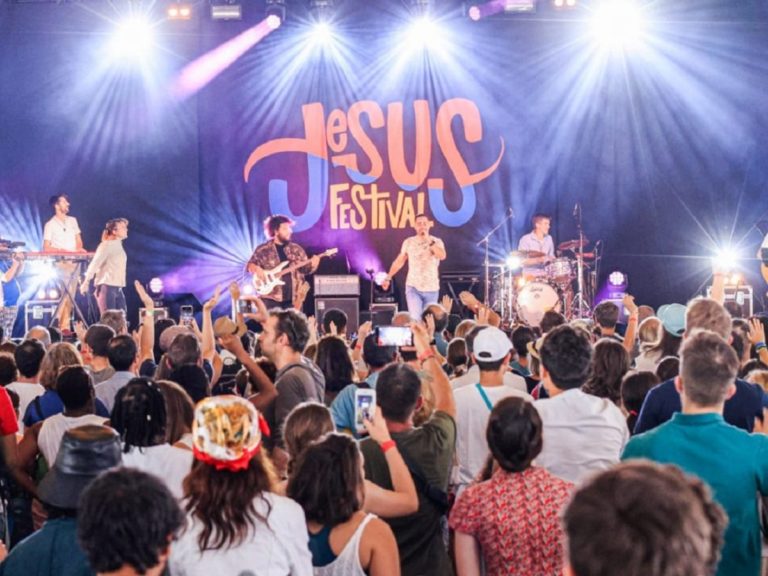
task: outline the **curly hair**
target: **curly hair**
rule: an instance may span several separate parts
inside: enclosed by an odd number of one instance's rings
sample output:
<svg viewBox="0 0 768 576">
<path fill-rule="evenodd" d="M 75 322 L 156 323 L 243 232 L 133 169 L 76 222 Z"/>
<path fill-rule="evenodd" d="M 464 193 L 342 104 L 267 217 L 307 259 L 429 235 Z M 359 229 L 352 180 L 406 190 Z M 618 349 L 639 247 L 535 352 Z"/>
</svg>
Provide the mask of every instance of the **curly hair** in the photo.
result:
<svg viewBox="0 0 768 576">
<path fill-rule="evenodd" d="M 178 504 L 166 486 L 153 475 L 130 468 L 119 468 L 102 474 L 92 481 L 81 497 L 77 526 L 79 543 L 86 555 L 91 568 L 97 573 L 114 572 L 126 565 L 130 566 L 141 575 L 157 565 L 183 523 L 184 517 Z"/>
<path fill-rule="evenodd" d="M 164 444 L 166 440 L 166 424 L 167 414 L 165 400 L 160 388 L 149 378 L 134 378 L 118 391 L 111 415 L 111 425 L 119 433 L 124 445 L 124 450 L 127 454 L 132 447 L 146 447 Z"/>
</svg>

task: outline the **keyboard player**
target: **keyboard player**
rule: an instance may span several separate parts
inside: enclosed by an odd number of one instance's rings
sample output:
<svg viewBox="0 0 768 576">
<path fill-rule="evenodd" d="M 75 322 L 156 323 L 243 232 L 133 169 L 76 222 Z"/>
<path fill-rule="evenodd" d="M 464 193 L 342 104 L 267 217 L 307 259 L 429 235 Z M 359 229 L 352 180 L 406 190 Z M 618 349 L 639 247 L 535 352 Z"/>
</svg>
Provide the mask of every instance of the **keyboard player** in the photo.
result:
<svg viewBox="0 0 768 576">
<path fill-rule="evenodd" d="M 84 252 L 81 232 L 77 221 L 74 217 L 69 216 L 70 204 L 69 198 L 64 194 L 59 194 L 51 197 L 49 203 L 54 212 L 53 217 L 44 225 L 43 240 L 43 252 L 67 252 L 80 253 Z M 74 262 L 60 261 L 55 264 L 62 284 L 69 296 L 63 293 L 58 309 L 58 325 L 61 330 L 71 330 L 72 305 L 76 294 L 79 268 L 79 263 Z"/>
</svg>

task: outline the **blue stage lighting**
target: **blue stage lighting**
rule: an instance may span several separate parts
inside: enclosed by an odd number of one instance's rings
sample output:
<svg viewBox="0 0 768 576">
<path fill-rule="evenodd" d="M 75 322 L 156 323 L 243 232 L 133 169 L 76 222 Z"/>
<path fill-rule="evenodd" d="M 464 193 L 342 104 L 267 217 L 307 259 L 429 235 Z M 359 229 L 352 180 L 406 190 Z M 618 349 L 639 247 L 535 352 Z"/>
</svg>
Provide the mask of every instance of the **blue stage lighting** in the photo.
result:
<svg viewBox="0 0 768 576">
<path fill-rule="evenodd" d="M 591 23 L 591 28 L 597 42 L 606 48 L 615 49 L 633 48 L 640 44 L 645 32 L 645 23 L 642 12 L 636 3 L 631 0 L 604 0 L 595 8 Z"/>
</svg>

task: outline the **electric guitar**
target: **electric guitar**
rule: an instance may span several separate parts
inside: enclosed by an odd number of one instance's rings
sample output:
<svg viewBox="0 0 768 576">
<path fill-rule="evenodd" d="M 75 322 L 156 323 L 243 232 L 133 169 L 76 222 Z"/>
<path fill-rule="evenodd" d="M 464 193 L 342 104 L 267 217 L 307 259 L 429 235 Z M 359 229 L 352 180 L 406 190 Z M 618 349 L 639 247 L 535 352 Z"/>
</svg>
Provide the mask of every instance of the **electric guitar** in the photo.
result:
<svg viewBox="0 0 768 576">
<path fill-rule="evenodd" d="M 265 296 L 271 293 L 277 287 L 286 284 L 280 278 L 308 264 L 312 260 L 308 258 L 304 260 L 293 263 L 289 261 L 283 261 L 277 266 L 264 272 L 265 278 L 263 281 L 259 278 L 257 274 L 253 274 L 253 285 L 256 293 L 261 296 Z M 338 253 L 338 248 L 331 248 L 318 255 L 320 258 L 333 256 Z"/>
</svg>

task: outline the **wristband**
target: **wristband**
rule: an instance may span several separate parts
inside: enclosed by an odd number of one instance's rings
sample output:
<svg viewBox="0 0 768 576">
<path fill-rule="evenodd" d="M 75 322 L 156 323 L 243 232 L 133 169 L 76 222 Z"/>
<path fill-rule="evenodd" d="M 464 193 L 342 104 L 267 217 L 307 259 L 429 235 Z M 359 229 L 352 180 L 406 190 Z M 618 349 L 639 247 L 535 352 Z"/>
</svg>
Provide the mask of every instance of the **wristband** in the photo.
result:
<svg viewBox="0 0 768 576">
<path fill-rule="evenodd" d="M 765 348 L 768 348 L 768 347 L 764 341 L 760 341 L 755 344 L 755 350 L 758 351 Z"/>
<path fill-rule="evenodd" d="M 363 348 L 363 346 L 359 339 L 358 338 L 358 342 L 355 345 L 355 350 L 362 350 Z"/>
<path fill-rule="evenodd" d="M 430 358 L 434 358 L 435 357 L 434 352 L 430 349 L 422 353 L 417 356 L 417 359 L 421 364 Z"/>
<path fill-rule="evenodd" d="M 383 453 L 385 453 L 391 449 L 396 447 L 397 446 L 394 440 L 390 439 L 380 444 L 380 448 Z"/>
</svg>

